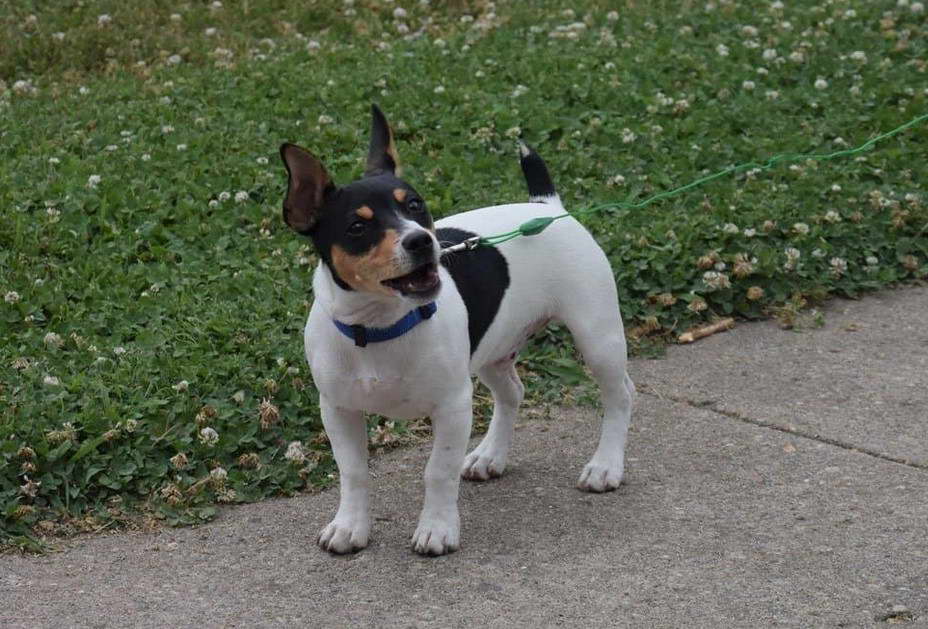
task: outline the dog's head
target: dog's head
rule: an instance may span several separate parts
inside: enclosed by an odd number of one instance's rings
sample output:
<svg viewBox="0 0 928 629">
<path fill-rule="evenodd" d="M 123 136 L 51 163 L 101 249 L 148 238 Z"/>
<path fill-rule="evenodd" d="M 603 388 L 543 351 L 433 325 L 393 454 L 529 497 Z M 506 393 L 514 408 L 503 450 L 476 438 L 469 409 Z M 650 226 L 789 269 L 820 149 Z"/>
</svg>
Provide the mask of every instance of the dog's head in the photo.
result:
<svg viewBox="0 0 928 629">
<path fill-rule="evenodd" d="M 437 267 L 439 251 L 432 219 L 421 196 L 407 183 L 398 177 L 398 162 L 391 129 L 379 108 L 373 104 L 371 141 L 364 177 L 340 188 L 332 181 L 322 163 L 307 150 L 288 143 L 282 145 L 280 151 L 289 176 L 288 188 L 283 207 L 284 221 L 297 232 L 310 237 L 318 254 L 329 267 L 336 282 L 343 289 L 411 299 L 418 303 L 426 303 L 436 296 L 441 287 Z"/>
</svg>

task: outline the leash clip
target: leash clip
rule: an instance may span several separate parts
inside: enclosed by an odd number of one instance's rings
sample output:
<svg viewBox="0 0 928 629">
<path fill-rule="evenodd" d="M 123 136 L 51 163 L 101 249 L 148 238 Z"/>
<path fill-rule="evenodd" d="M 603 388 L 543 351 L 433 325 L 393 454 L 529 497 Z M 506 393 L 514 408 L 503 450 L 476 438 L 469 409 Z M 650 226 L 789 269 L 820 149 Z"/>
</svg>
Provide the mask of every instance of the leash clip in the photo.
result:
<svg viewBox="0 0 928 629">
<path fill-rule="evenodd" d="M 481 242 L 481 236 L 474 236 L 469 238 L 468 238 L 457 244 L 446 248 L 442 250 L 440 255 L 444 256 L 444 255 L 461 251 L 471 251 L 479 247 Z"/>
</svg>

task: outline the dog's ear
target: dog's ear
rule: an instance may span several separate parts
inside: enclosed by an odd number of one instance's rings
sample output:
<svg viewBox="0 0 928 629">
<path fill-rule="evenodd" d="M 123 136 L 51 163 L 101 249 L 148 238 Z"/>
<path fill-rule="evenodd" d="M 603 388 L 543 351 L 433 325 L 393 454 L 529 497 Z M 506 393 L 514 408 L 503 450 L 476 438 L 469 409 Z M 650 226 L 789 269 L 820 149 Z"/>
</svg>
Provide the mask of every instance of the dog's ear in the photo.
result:
<svg viewBox="0 0 928 629">
<path fill-rule="evenodd" d="M 395 147 L 393 133 L 384 115 L 376 104 L 372 104 L 372 122 L 370 146 L 365 171 L 365 176 L 370 176 L 387 173 L 399 176 L 400 172 L 399 162 Z"/>
<path fill-rule="evenodd" d="M 318 214 L 326 194 L 335 188 L 334 184 L 320 161 L 308 151 L 296 145 L 285 143 L 280 147 L 280 153 L 288 173 L 288 189 L 283 205 L 283 219 L 290 227 L 301 234 L 307 234 L 312 230 L 318 219 Z"/>
</svg>

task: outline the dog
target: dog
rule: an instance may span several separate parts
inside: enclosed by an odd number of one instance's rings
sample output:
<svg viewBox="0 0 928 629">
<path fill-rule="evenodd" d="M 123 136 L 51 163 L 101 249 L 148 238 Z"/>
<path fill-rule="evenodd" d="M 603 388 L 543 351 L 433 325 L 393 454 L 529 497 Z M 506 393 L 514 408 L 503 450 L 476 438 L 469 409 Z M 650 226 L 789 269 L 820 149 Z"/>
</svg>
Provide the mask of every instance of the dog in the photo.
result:
<svg viewBox="0 0 928 629">
<path fill-rule="evenodd" d="M 424 472 L 425 498 L 411 547 L 418 553 L 437 557 L 460 548 L 458 497 L 460 478 L 483 481 L 503 474 L 524 389 L 515 369 L 516 356 L 528 339 L 552 321 L 565 323 L 600 389 L 604 411 L 599 444 L 576 483 L 581 490 L 601 492 L 617 489 L 623 477 L 625 446 L 635 388 L 626 370 L 626 344 L 614 278 L 606 256 L 590 234 L 571 216 L 556 221 L 538 235 L 513 239 L 498 246 L 474 246 L 478 236 L 508 232 L 529 219 L 565 212 L 544 162 L 536 152 L 522 143 L 520 163 L 529 189 L 529 202 L 486 207 L 433 221 L 422 196 L 401 177 L 392 130 L 380 109 L 372 104 L 372 129 L 364 177 L 339 188 L 332 180 L 321 161 L 305 149 L 285 142 L 279 150 L 289 177 L 282 215 L 289 228 L 310 238 L 320 259 L 313 278 L 314 301 L 304 331 L 305 352 L 319 395 L 322 419 L 339 470 L 340 500 L 334 519 L 319 532 L 318 545 L 335 554 L 354 552 L 367 546 L 370 532 L 368 454 L 365 412 L 401 419 L 429 416 L 435 441 Z M 494 402 L 491 424 L 480 444 L 465 456 L 472 425 L 472 373 L 491 390 Z"/>
</svg>

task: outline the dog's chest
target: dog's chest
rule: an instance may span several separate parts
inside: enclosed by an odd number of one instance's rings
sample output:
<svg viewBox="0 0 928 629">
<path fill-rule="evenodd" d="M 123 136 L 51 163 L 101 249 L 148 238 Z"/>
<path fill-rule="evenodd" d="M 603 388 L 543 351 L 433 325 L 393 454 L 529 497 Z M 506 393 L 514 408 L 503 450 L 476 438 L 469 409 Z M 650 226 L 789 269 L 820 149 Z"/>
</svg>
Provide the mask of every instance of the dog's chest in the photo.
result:
<svg viewBox="0 0 928 629">
<path fill-rule="evenodd" d="M 400 356 L 369 347 L 361 351 L 353 349 L 345 352 L 308 351 L 309 363 L 317 388 L 332 403 L 342 408 L 378 414 L 397 419 L 407 419 L 430 415 L 455 389 L 460 387 L 462 378 L 467 382 L 466 371 L 459 374 L 427 356 L 416 355 Z"/>
</svg>

